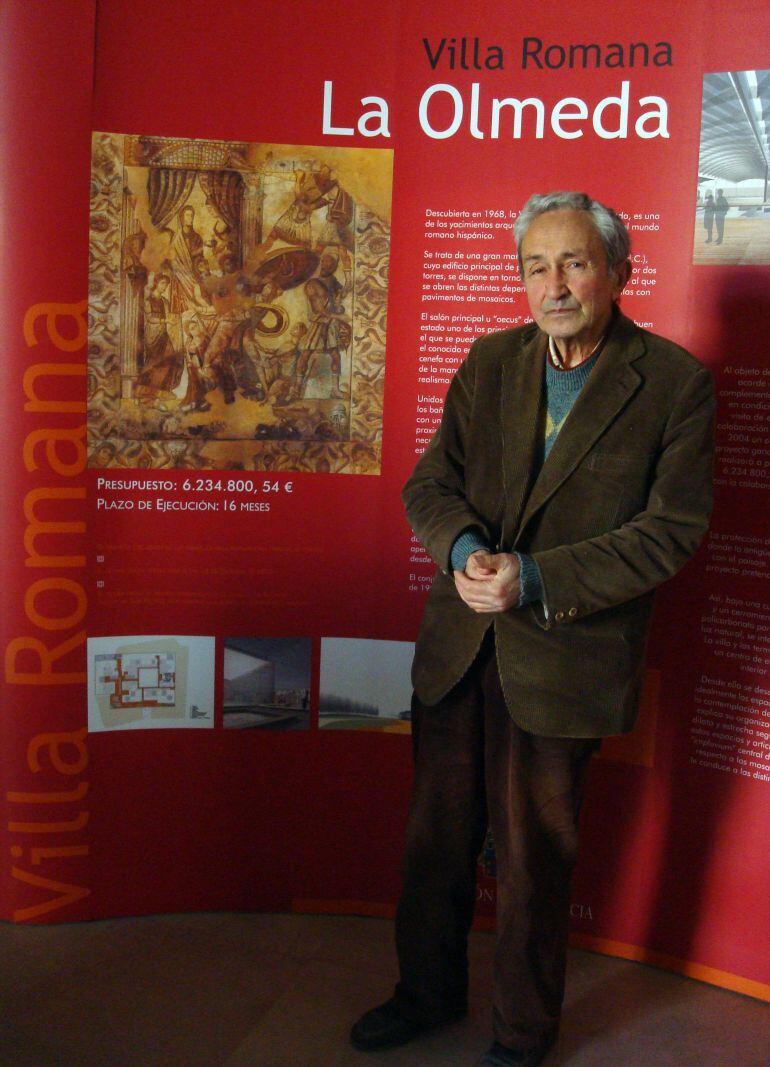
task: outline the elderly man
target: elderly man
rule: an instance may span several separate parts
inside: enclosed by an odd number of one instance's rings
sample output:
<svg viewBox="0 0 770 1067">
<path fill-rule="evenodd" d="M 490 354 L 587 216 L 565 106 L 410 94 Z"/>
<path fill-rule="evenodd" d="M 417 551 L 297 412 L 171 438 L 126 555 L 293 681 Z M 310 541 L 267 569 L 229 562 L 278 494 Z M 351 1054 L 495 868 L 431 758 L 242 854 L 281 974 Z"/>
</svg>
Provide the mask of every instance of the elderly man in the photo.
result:
<svg viewBox="0 0 770 1067">
<path fill-rule="evenodd" d="M 638 328 L 619 311 L 618 301 L 631 273 L 628 233 L 617 213 L 582 194 L 558 192 L 529 199 L 515 225 L 520 266 L 534 323 L 477 339 L 449 388 L 441 427 L 403 491 L 409 520 L 439 568 L 428 599 L 413 666 L 415 777 L 408 827 L 403 889 L 395 928 L 401 976 L 393 998 L 360 1018 L 350 1036 L 360 1049 L 390 1048 L 464 1014 L 467 1002 L 467 935 L 473 914 L 476 860 L 489 822 L 497 851 L 497 944 L 493 1001 L 495 1039 L 481 1067 L 540 1064 L 556 1039 L 563 996 L 571 873 L 576 859 L 579 811 L 589 759 L 603 736 L 630 731 L 636 718 L 654 590 L 692 556 L 706 529 L 710 506 L 713 394 L 709 371 L 675 344 Z"/>
</svg>

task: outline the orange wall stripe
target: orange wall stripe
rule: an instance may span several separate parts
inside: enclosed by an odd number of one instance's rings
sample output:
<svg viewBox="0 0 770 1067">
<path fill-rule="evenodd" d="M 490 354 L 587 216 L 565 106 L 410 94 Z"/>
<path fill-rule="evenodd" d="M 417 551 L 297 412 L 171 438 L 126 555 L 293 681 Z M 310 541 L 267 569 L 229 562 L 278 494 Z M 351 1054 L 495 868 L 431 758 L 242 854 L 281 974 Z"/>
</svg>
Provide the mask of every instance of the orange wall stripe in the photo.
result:
<svg viewBox="0 0 770 1067">
<path fill-rule="evenodd" d="M 579 933 L 571 933 L 570 942 L 572 947 L 655 966 L 684 976 L 770 1003 L 770 985 L 749 979 L 694 962 L 632 944 Z M 352 900 L 335 901 L 298 898 L 291 902 L 292 913 L 313 914 L 354 915 L 392 919 L 396 911 L 392 904 Z M 481 915 L 475 918 L 472 928 L 483 931 L 494 930 L 494 917 Z"/>
<path fill-rule="evenodd" d="M 638 946 L 585 934 L 574 933 L 570 938 L 570 944 L 574 947 L 648 964 L 757 999 L 770 1002 L 770 985 L 742 977 L 704 965 Z"/>
</svg>

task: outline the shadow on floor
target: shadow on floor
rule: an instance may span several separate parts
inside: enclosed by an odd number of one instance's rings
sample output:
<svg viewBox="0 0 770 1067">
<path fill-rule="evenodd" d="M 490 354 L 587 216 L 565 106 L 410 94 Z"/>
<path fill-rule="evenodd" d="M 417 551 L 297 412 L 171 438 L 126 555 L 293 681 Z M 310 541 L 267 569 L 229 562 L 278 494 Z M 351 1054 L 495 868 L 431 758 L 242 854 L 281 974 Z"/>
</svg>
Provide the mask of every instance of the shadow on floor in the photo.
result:
<svg viewBox="0 0 770 1067">
<path fill-rule="evenodd" d="M 349 1026 L 359 1014 L 388 996 L 395 978 L 391 922 L 383 920 L 308 915 L 209 914 L 164 916 L 39 927 L 0 925 L 0 952 L 5 963 L 0 973 L 0 1063 L 5 1067 L 156 1067 L 364 1067 L 444 1067 L 475 1064 L 490 1042 L 488 994 L 492 963 L 493 935 L 474 932 L 471 943 L 472 990 L 469 1018 L 399 1049 L 374 1055 L 357 1052 L 348 1045 Z M 547 1064 L 580 1067 L 696 1067 L 766 1067 L 770 1061 L 770 1006 L 636 963 L 575 951 L 571 953 L 562 1037 Z"/>
</svg>

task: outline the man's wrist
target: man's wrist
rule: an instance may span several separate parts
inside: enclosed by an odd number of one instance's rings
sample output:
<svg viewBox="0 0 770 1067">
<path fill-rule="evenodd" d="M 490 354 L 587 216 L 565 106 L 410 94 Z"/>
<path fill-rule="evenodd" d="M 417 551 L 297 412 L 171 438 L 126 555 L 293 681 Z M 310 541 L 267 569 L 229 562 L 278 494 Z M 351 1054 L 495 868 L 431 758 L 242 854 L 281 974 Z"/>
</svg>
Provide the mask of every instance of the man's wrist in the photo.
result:
<svg viewBox="0 0 770 1067">
<path fill-rule="evenodd" d="M 477 527 L 467 527 L 455 540 L 450 551 L 450 563 L 453 571 L 464 572 L 468 559 L 474 551 L 489 551 L 489 546 L 482 532 Z"/>
<path fill-rule="evenodd" d="M 517 606 L 521 607 L 534 601 L 542 601 L 544 594 L 542 580 L 538 566 L 534 559 L 525 553 L 513 553 L 518 559 L 520 567 L 519 579 L 520 585 L 520 593 Z"/>
</svg>

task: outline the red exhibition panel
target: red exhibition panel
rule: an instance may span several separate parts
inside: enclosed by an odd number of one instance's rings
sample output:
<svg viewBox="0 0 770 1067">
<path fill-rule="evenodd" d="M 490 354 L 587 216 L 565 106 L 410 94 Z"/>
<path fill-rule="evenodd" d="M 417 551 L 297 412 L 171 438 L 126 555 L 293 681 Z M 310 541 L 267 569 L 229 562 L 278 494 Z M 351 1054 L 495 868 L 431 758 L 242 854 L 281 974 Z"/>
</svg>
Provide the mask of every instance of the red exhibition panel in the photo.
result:
<svg viewBox="0 0 770 1067">
<path fill-rule="evenodd" d="M 404 522 L 399 490 L 439 421 L 447 384 L 475 336 L 528 319 L 510 234 L 517 210 L 532 192 L 581 188 L 622 212 L 631 233 L 634 271 L 621 303 L 628 316 L 692 350 L 714 372 L 720 395 L 714 525 L 697 557 L 658 597 L 640 724 L 632 736 L 608 740 L 593 766 L 572 909 L 575 943 L 656 963 L 769 1000 L 766 831 L 770 766 L 767 287 L 770 241 L 767 201 L 768 15 L 764 5 L 695 3 L 683 14 L 655 1 L 639 14 L 592 2 L 534 10 L 526 4 L 309 4 L 53 0 L 44 7 L 11 0 L 3 6 L 2 182 L 5 424 L 2 774 L 5 842 L 0 890 L 4 918 L 47 922 L 165 911 L 262 908 L 392 914 L 410 777 L 408 664 L 433 566 Z M 479 923 L 494 913 L 493 853 L 486 848 L 479 870 Z M 721 188 L 727 207 L 708 206 Z"/>
</svg>

